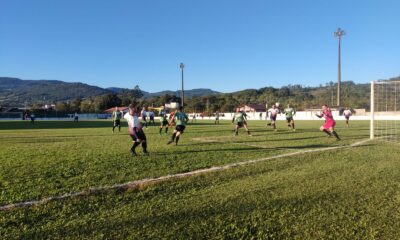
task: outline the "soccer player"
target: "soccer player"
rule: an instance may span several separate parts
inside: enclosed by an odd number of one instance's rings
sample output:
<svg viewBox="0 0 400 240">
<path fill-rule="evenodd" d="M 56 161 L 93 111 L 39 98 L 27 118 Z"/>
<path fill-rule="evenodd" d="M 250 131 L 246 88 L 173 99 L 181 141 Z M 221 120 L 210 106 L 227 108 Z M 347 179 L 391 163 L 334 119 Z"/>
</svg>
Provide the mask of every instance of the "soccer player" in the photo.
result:
<svg viewBox="0 0 400 240">
<path fill-rule="evenodd" d="M 251 134 L 248 128 L 246 120 L 247 120 L 247 114 L 244 112 L 240 111 L 239 107 L 238 109 L 237 107 L 236 112 L 233 116 L 232 123 L 235 123 L 235 127 L 234 132 L 235 130 L 235 135 L 238 135 L 238 132 L 239 128 L 243 127 L 245 128 L 248 135 L 251 136 Z"/>
<path fill-rule="evenodd" d="M 340 138 L 334 129 L 334 127 L 336 123 L 334 119 L 333 118 L 332 113 L 329 107 L 326 104 L 322 106 L 322 110 L 321 114 L 316 114 L 316 116 L 320 118 L 324 117 L 325 119 L 325 124 L 320 127 L 320 130 L 326 133 L 329 137 L 333 135 L 335 136 L 337 140 L 341 140 Z"/>
<path fill-rule="evenodd" d="M 79 116 L 77 112 L 75 112 L 74 117 L 74 122 L 78 122 L 79 120 Z"/>
<path fill-rule="evenodd" d="M 150 111 L 149 115 L 150 121 L 149 122 L 153 125 L 155 125 L 155 123 L 154 119 L 155 115 L 153 111 Z"/>
<path fill-rule="evenodd" d="M 220 114 L 218 110 L 215 114 L 215 125 L 218 124 L 219 124 L 219 119 L 220 115 L 219 117 Z"/>
<path fill-rule="evenodd" d="M 32 112 L 30 115 L 30 117 L 31 123 L 34 124 L 35 120 L 35 116 Z"/>
<path fill-rule="evenodd" d="M 193 114 L 192 118 L 191 123 L 196 122 L 196 113 L 193 113 Z"/>
<path fill-rule="evenodd" d="M 182 135 L 185 129 L 186 125 L 186 124 L 189 120 L 188 116 L 183 112 L 183 108 L 184 107 L 180 106 L 178 111 L 174 113 L 174 118 L 173 118 L 176 125 L 176 127 L 172 135 L 171 140 L 166 144 L 170 144 L 174 142 L 174 139 L 176 144 L 177 146 L 179 141 L 180 135 Z"/>
<path fill-rule="evenodd" d="M 160 111 L 159 116 L 160 114 L 160 126 L 159 133 L 161 137 L 162 133 L 163 127 L 165 127 L 165 134 L 168 134 L 169 123 L 168 119 L 167 112 L 164 106 L 163 107 Z"/>
<path fill-rule="evenodd" d="M 284 109 L 284 113 L 286 118 L 287 124 L 288 122 L 288 127 L 291 127 L 293 131 L 296 131 L 293 117 L 296 113 L 295 109 L 290 106 L 292 105 L 288 104 L 286 109 Z"/>
<path fill-rule="evenodd" d="M 129 105 L 129 110 L 124 116 L 128 123 L 128 129 L 130 137 L 132 138 L 133 144 L 130 150 L 132 155 L 133 156 L 137 156 L 137 154 L 135 150 L 137 146 L 141 144 L 142 146 L 143 151 L 144 155 L 148 155 L 147 148 L 147 144 L 146 137 L 143 131 L 142 126 L 136 113 L 136 107 L 133 103 Z"/>
<path fill-rule="evenodd" d="M 349 121 L 350 117 L 352 114 L 351 110 L 348 108 L 346 108 L 343 113 L 344 116 L 346 120 L 346 122 L 347 128 L 349 125 Z"/>
<path fill-rule="evenodd" d="M 144 125 L 146 128 L 147 130 L 147 115 L 146 108 L 144 105 L 140 114 L 142 118 L 142 121 Z"/>
<path fill-rule="evenodd" d="M 114 130 L 118 125 L 118 129 L 120 133 L 121 128 L 121 124 L 120 121 L 122 117 L 122 112 L 117 108 L 119 107 L 115 107 L 115 111 L 113 111 L 112 116 L 113 123 L 113 127 L 112 131 L 114 134 Z"/>
<path fill-rule="evenodd" d="M 278 113 L 279 115 L 279 110 L 276 106 L 275 103 L 268 111 L 270 118 L 271 122 L 266 125 L 268 126 L 272 126 L 273 130 L 276 131 L 277 131 L 276 126 L 276 120 Z"/>
</svg>

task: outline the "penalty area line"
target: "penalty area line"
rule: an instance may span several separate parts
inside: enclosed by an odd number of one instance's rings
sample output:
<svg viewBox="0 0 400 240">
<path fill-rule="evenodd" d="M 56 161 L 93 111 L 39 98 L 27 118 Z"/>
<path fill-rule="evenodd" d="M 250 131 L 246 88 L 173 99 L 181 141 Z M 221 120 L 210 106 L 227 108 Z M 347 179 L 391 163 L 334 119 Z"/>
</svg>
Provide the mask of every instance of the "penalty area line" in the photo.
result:
<svg viewBox="0 0 400 240">
<path fill-rule="evenodd" d="M 195 170 L 189 172 L 173 174 L 163 176 L 155 178 L 147 178 L 139 180 L 132 181 L 124 183 L 106 186 L 91 188 L 77 192 L 67 193 L 62 195 L 43 198 L 44 199 L 19 202 L 0 206 L 0 211 L 11 210 L 17 208 L 24 208 L 26 207 L 42 205 L 49 202 L 57 200 L 61 200 L 75 197 L 86 196 L 94 194 L 103 192 L 109 190 L 119 190 L 136 189 L 141 187 L 166 181 L 176 179 L 194 176 L 209 173 L 226 170 L 228 169 L 257 163 L 281 158 L 309 153 L 320 152 L 328 151 L 338 149 L 355 147 L 363 144 L 371 140 L 370 139 L 366 139 L 349 145 L 342 146 L 328 147 L 317 149 L 313 149 L 294 152 L 282 154 L 274 156 L 239 162 L 227 164 L 222 166 L 216 166 L 208 168 Z"/>
</svg>

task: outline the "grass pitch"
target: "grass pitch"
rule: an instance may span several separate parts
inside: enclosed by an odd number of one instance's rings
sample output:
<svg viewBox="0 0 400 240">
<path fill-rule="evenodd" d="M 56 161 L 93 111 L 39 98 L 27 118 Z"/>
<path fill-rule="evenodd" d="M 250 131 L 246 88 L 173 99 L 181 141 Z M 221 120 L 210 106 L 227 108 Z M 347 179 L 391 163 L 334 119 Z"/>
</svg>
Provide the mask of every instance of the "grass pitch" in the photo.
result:
<svg viewBox="0 0 400 240">
<path fill-rule="evenodd" d="M 33 207 L 12 209 L 0 212 L 0 237 L 5 239 L 60 238 L 83 239 L 147 239 L 170 238 L 176 239 L 199 238 L 235 239 L 239 238 L 278 239 L 325 239 L 330 238 L 353 239 L 399 239 L 400 197 L 399 185 L 400 175 L 398 145 L 373 141 L 356 147 L 311 153 L 276 159 L 213 173 L 165 182 L 137 189 L 123 190 L 106 190 L 97 194 L 60 200 Z M 346 128 L 342 122 L 338 122 L 337 131 L 344 141 L 339 142 L 325 136 L 317 130 L 322 121 L 296 121 L 297 132 L 289 131 L 284 122 L 278 122 L 278 133 L 265 128 L 265 121 L 249 121 L 252 137 L 247 136 L 243 130 L 235 137 L 230 123 L 224 122 L 216 126 L 212 122 L 202 121 L 188 126 L 178 146 L 165 145 L 171 135 L 158 135 L 158 127 L 150 127 L 145 131 L 148 139 L 150 155 L 131 158 L 129 152 L 131 142 L 124 125 L 121 133 L 111 133 L 111 123 L 107 121 L 83 121 L 78 123 L 68 122 L 38 122 L 33 126 L 28 122 L 0 122 L 0 205 L 39 199 L 87 189 L 91 187 L 101 187 L 146 178 L 155 177 L 257 159 L 310 149 L 347 145 L 368 138 L 368 122 L 351 122 L 350 128 Z"/>
</svg>

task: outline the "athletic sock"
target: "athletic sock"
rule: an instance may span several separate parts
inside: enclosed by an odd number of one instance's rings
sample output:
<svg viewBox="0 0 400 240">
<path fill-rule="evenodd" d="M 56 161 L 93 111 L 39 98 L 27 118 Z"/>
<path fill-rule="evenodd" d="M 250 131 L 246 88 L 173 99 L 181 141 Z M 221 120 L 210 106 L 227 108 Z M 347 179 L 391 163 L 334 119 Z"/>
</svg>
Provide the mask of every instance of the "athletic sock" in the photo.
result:
<svg viewBox="0 0 400 240">
<path fill-rule="evenodd" d="M 136 147 L 141 143 L 137 142 L 134 142 L 130 150 L 131 150 L 132 155 L 136 155 L 135 148 L 136 150 Z"/>
<path fill-rule="evenodd" d="M 162 132 L 162 128 L 159 129 L 159 133 L 161 136 Z"/>
<path fill-rule="evenodd" d="M 295 125 L 296 124 L 292 123 L 292 128 L 295 129 Z"/>
<path fill-rule="evenodd" d="M 238 135 L 238 130 L 235 130 L 235 135 Z"/>
<path fill-rule="evenodd" d="M 114 126 L 112 130 L 114 133 L 115 126 Z"/>
<path fill-rule="evenodd" d="M 121 130 L 121 126 L 119 126 L 118 130 L 119 128 L 119 133 Z"/>
<path fill-rule="evenodd" d="M 247 129 L 247 134 L 250 135 L 251 135 L 250 131 L 248 130 Z"/>
<path fill-rule="evenodd" d="M 324 129 L 323 132 L 325 132 L 328 136 L 332 136 L 332 134 L 326 129 Z"/>
<path fill-rule="evenodd" d="M 338 140 L 342 140 L 340 138 L 336 132 L 337 131 L 333 131 L 332 133 L 336 138 Z"/>
<path fill-rule="evenodd" d="M 147 143 L 148 142 L 144 141 L 142 143 L 143 152 L 146 153 L 147 153 Z"/>
<path fill-rule="evenodd" d="M 166 127 L 165 132 L 166 133 L 168 133 L 168 127 Z"/>
<path fill-rule="evenodd" d="M 175 139 L 176 135 L 176 133 L 173 133 L 171 139 L 172 143 Z"/>
<path fill-rule="evenodd" d="M 179 136 L 177 137 L 176 138 L 176 145 L 178 145 L 178 142 L 180 138 Z"/>
</svg>

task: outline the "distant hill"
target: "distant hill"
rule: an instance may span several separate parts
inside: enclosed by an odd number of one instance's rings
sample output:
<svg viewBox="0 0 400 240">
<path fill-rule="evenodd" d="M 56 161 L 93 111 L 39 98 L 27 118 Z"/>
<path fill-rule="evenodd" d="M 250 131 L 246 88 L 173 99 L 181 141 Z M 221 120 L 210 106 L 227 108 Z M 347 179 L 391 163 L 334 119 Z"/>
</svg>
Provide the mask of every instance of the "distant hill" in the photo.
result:
<svg viewBox="0 0 400 240">
<path fill-rule="evenodd" d="M 210 89 L 199 88 L 197 89 L 185 90 L 185 97 L 191 98 L 200 96 L 217 94 L 221 93 Z M 141 90 L 145 98 L 162 96 L 167 94 L 170 95 L 180 96 L 181 92 L 180 90 L 175 91 L 169 90 L 168 90 L 152 93 Z M 110 88 L 106 88 L 106 89 L 118 94 L 125 91 L 126 91 L 130 90 L 126 88 L 108 87 Z"/>
<path fill-rule="evenodd" d="M 124 91 L 128 91 L 130 89 L 124 88 L 111 87 L 106 89 L 77 82 L 73 83 L 56 80 L 23 80 L 18 78 L 0 77 L 0 105 L 7 106 L 22 106 L 24 102 L 33 103 L 49 103 L 73 100 L 77 98 L 87 98 L 100 95 L 112 93 L 116 93 L 118 94 Z M 199 96 L 217 94 L 218 92 L 208 89 L 194 89 L 185 91 L 185 96 L 189 98 Z M 145 98 L 160 96 L 162 96 L 166 94 L 179 96 L 181 91 L 164 91 L 153 93 L 141 90 Z"/>
<path fill-rule="evenodd" d="M 189 98 L 201 96 L 208 95 L 220 94 L 221 93 L 210 89 L 206 89 L 200 88 L 199 89 L 185 90 L 184 94 L 186 95 L 184 96 Z M 168 90 L 164 91 L 145 94 L 145 97 L 153 97 L 167 95 L 165 94 L 171 95 L 180 96 L 181 92 L 180 90 L 176 91 L 172 91 Z"/>
<path fill-rule="evenodd" d="M 99 87 L 77 82 L 76 83 L 72 83 L 55 80 L 23 80 L 16 78 L 0 77 L 0 105 L 21 105 L 26 101 L 30 103 L 35 102 L 44 102 L 48 103 L 50 102 L 65 101 L 80 98 L 86 98 L 92 96 L 103 95 L 101 94 L 111 93 L 111 91 Z"/>
</svg>

